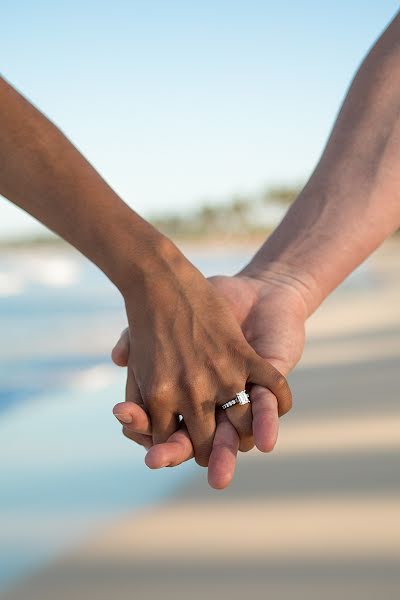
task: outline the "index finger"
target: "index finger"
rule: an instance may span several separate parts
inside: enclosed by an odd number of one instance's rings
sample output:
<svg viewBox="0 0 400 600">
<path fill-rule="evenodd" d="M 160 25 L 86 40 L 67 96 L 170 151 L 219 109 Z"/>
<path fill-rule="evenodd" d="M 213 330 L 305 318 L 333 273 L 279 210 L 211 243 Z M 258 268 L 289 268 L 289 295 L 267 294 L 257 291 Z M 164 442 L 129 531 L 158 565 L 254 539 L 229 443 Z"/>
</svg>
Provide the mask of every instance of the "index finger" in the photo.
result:
<svg viewBox="0 0 400 600">
<path fill-rule="evenodd" d="M 233 478 L 235 470 L 237 453 L 238 453 L 240 440 L 236 430 L 222 411 L 217 413 L 217 426 L 208 468 L 208 479 L 209 485 L 215 489 L 225 489 L 231 482 Z"/>
</svg>

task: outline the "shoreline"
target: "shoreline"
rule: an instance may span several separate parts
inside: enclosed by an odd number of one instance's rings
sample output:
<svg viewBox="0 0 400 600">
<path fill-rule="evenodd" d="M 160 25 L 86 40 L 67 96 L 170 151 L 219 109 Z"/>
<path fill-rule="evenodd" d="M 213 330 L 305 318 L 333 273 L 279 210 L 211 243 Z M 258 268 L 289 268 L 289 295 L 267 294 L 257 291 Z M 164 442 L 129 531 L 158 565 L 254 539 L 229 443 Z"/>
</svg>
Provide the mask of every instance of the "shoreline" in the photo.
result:
<svg viewBox="0 0 400 600">
<path fill-rule="evenodd" d="M 273 229 L 264 231 L 245 233 L 222 233 L 200 236 L 171 236 L 171 240 L 181 249 L 187 249 L 190 251 L 196 251 L 200 250 L 210 254 L 215 249 L 224 251 L 245 249 L 256 250 L 267 238 L 273 231 Z M 11 251 L 20 252 L 33 251 L 46 252 L 49 250 L 56 250 L 80 254 L 76 249 L 59 237 L 55 237 L 21 240 L 0 241 L 0 258 L 2 253 L 6 254 Z M 400 247 L 400 231 L 393 234 L 374 252 L 381 253 L 383 248 L 394 247 Z"/>
<path fill-rule="evenodd" d="M 192 600 L 207 596 L 233 600 L 251 592 L 263 596 L 275 594 L 281 599 L 330 600 L 342 596 L 356 600 L 382 596 L 389 600 L 397 598 L 400 578 L 400 525 L 397 517 L 400 494 L 398 476 L 400 409 L 398 398 L 400 351 L 400 284 L 397 274 L 399 244 L 388 241 L 370 260 L 377 286 L 352 286 L 351 291 L 338 289 L 308 322 L 308 342 L 301 363 L 290 378 L 296 401 L 294 409 L 281 423 L 280 441 L 275 451 L 268 456 L 255 452 L 240 456 L 236 478 L 230 489 L 220 493 L 207 488 L 205 471 L 201 469 L 168 501 L 134 514 L 127 514 L 104 527 L 77 547 L 4 595 L 4 600 L 41 600 L 46 596 L 60 600 L 104 600 L 124 598 L 133 593 L 153 598 L 166 593 L 177 599 L 186 597 L 189 587 Z"/>
</svg>

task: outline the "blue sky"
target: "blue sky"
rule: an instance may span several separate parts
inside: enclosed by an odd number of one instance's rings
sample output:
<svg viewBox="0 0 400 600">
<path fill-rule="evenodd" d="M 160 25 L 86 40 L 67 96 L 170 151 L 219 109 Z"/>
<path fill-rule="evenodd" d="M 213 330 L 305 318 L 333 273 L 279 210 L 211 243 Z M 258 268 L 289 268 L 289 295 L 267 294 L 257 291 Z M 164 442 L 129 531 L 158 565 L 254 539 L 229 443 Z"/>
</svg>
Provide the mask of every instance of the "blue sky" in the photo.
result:
<svg viewBox="0 0 400 600">
<path fill-rule="evenodd" d="M 203 200 L 221 201 L 236 193 L 255 192 L 272 183 L 305 181 L 319 156 L 349 82 L 367 50 L 398 9 L 398 3 L 392 0 L 323 2 L 312 0 L 285 2 L 254 0 L 141 0 L 85 1 L 1 0 L 2 34 L 0 40 L 1 72 L 64 131 L 124 199 L 144 216 L 171 211 L 187 211 Z M 39 230 L 34 220 L 2 200 L 0 206 L 0 236 L 6 236 Z"/>
</svg>

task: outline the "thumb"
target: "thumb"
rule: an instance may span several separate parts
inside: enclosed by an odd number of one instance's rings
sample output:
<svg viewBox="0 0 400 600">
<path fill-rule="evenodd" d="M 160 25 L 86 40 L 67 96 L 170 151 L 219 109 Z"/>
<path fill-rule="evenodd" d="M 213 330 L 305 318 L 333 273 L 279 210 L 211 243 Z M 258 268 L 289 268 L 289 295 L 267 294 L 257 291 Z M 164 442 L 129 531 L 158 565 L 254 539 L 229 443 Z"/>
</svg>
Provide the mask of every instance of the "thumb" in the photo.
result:
<svg viewBox="0 0 400 600">
<path fill-rule="evenodd" d="M 126 328 L 121 334 L 119 339 L 113 349 L 111 356 L 114 363 L 118 366 L 122 367 L 126 367 L 128 363 L 130 348 L 129 328 Z"/>
</svg>

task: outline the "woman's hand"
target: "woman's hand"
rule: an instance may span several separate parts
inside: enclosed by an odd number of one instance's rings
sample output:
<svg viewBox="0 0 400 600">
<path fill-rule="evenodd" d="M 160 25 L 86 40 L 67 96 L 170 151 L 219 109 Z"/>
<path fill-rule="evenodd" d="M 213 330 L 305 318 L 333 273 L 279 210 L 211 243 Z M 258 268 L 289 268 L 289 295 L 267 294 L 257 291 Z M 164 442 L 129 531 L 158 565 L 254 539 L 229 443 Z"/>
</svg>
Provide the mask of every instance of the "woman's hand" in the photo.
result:
<svg viewBox="0 0 400 600">
<path fill-rule="evenodd" d="M 303 301 L 296 287 L 264 276 L 263 280 L 240 275 L 235 277 L 214 277 L 209 280 L 215 289 L 224 296 L 247 341 L 258 354 L 273 364 L 280 372 L 287 374 L 299 360 L 304 346 L 304 323 L 306 315 Z M 176 465 L 192 457 L 192 447 L 189 436 L 184 428 L 173 434 L 166 444 L 152 445 L 151 426 L 148 417 L 141 407 L 128 402 L 118 404 L 113 411 L 124 424 L 124 434 L 149 449 L 145 462 L 152 468 Z M 229 419 L 234 423 L 238 416 L 234 406 L 218 416 L 218 426 L 209 465 L 209 481 L 212 486 L 218 488 L 226 487 L 231 481 L 235 466 L 235 459 L 238 447 L 238 434 Z M 255 385 L 251 388 L 253 430 L 256 446 L 263 451 L 270 451 L 275 446 L 278 432 L 278 410 L 277 401 L 273 393 L 264 387 Z M 129 354 L 129 335 L 126 329 L 113 351 L 113 360 L 117 365 L 126 366 Z"/>
<path fill-rule="evenodd" d="M 246 341 L 240 326 L 228 303 L 211 283 L 171 244 L 167 248 L 156 269 L 144 270 L 140 298 L 135 286 L 131 294 L 129 288 L 124 291 L 130 329 L 131 345 L 128 363 L 127 399 L 144 405 L 151 419 L 153 444 L 164 443 L 177 429 L 181 415 L 193 444 L 196 462 L 207 467 L 216 428 L 216 408 L 235 397 L 236 393 L 253 383 L 268 389 L 278 398 L 281 415 L 291 408 L 291 394 L 285 379 L 278 370 L 261 358 Z M 227 411 L 245 445 L 252 445 L 252 417 L 250 404 L 232 407 Z"/>
</svg>

